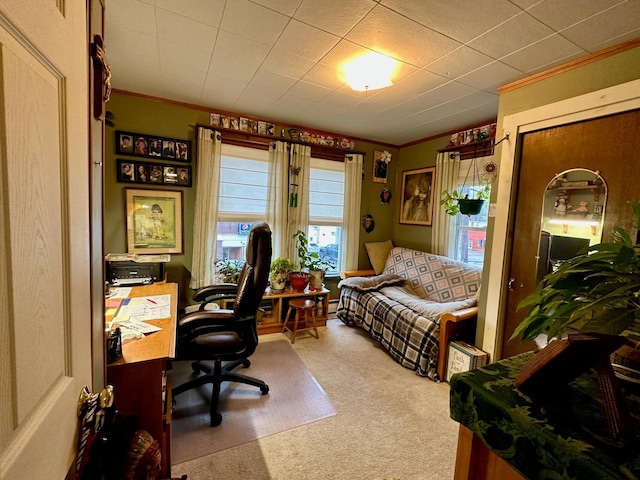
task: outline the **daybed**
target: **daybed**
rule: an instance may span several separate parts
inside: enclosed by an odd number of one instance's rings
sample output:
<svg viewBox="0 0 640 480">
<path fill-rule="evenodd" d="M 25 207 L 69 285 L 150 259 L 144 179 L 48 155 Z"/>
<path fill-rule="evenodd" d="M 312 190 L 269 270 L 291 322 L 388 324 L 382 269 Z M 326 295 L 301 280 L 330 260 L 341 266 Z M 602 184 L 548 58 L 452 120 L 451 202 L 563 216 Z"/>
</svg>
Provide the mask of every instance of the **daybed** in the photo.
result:
<svg viewBox="0 0 640 480">
<path fill-rule="evenodd" d="M 345 324 L 358 326 L 369 332 L 400 364 L 415 371 L 419 375 L 426 376 L 437 381 L 445 378 L 446 357 L 449 341 L 456 339 L 462 339 L 474 343 L 477 312 L 477 297 L 481 280 L 481 270 L 449 258 L 403 247 L 392 247 L 388 255 L 383 270 L 377 275 L 367 277 L 351 276 L 346 272 L 339 284 L 340 294 L 337 315 Z"/>
</svg>

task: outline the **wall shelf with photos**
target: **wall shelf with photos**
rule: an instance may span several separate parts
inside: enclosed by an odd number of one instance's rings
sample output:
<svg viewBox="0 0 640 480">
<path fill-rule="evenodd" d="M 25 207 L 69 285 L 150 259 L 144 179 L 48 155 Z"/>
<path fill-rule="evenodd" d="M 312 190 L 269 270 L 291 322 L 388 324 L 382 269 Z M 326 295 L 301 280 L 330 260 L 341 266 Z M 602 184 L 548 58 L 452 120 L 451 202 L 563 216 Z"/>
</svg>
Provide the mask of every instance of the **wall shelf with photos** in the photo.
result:
<svg viewBox="0 0 640 480">
<path fill-rule="evenodd" d="M 348 150 L 333 146 L 313 144 L 285 137 L 278 137 L 256 133 L 247 132 L 208 125 L 197 124 L 196 127 L 202 127 L 217 131 L 221 134 L 223 143 L 227 143 L 252 148 L 260 148 L 268 151 L 270 143 L 278 140 L 298 144 L 309 145 L 312 151 L 311 156 L 315 158 L 339 161 L 344 161 L 345 155 L 352 154 L 357 154 L 366 155 L 366 152 L 353 150 Z"/>
<path fill-rule="evenodd" d="M 164 164 L 149 162 L 144 162 L 132 160 L 118 159 L 116 163 L 117 165 L 117 182 L 124 183 L 154 185 L 192 187 L 192 171 L 191 166 L 180 164 Z"/>
<path fill-rule="evenodd" d="M 191 142 L 186 140 L 171 138 L 154 135 L 121 131 L 116 131 L 116 143 L 115 148 L 116 154 L 139 157 L 145 157 L 151 159 L 171 160 L 187 162 L 191 162 Z"/>
</svg>

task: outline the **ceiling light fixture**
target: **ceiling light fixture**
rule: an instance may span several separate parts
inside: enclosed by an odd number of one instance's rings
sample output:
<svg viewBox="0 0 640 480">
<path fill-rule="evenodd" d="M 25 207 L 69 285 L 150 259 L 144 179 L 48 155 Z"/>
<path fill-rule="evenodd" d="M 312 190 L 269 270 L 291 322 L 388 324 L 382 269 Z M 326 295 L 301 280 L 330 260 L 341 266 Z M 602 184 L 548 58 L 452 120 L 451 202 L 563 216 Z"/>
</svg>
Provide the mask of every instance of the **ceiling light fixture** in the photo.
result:
<svg viewBox="0 0 640 480">
<path fill-rule="evenodd" d="M 342 66 L 342 70 L 347 82 L 352 89 L 358 91 L 368 91 L 387 87 L 393 84 L 391 78 L 394 72 L 396 65 L 396 61 L 389 57 L 376 52 L 370 52 L 347 63 Z"/>
</svg>

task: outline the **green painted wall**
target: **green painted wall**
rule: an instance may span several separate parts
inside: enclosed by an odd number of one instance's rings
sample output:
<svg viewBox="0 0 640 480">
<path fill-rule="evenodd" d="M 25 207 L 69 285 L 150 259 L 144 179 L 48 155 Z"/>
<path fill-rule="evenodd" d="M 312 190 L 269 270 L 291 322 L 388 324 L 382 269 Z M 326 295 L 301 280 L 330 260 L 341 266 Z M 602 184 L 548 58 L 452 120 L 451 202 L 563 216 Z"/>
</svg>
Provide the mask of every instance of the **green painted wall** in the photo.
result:
<svg viewBox="0 0 640 480">
<path fill-rule="evenodd" d="M 188 140 L 192 142 L 191 158 L 195 158 L 195 124 L 209 124 L 209 112 L 140 98 L 114 92 L 107 107 L 115 116 L 115 128 L 106 128 L 105 168 L 105 191 L 104 246 L 106 253 L 126 253 L 124 196 L 126 188 L 154 188 L 170 190 L 179 190 L 183 192 L 184 244 L 184 255 L 172 254 L 172 260 L 167 266 L 170 281 L 178 282 L 182 301 L 190 298 L 191 292 L 188 288 L 192 258 L 192 247 L 193 209 L 197 180 L 195 176 L 196 164 L 195 159 L 191 163 L 194 179 L 194 186 L 189 188 L 169 187 L 157 187 L 117 182 L 116 159 L 135 159 L 135 157 L 115 156 L 115 131 L 120 130 Z M 382 144 L 357 141 L 355 150 L 365 152 L 364 175 L 362 186 L 362 205 L 360 215 L 370 214 L 374 217 L 375 229 L 368 234 L 361 228 L 359 259 L 359 268 L 370 268 L 363 242 L 388 240 L 391 236 L 398 199 L 395 191 L 389 206 L 382 205 L 379 196 L 384 184 L 373 183 L 373 157 L 376 150 L 388 150 L 392 155 L 391 167 L 388 172 L 388 185 L 393 188 L 396 179 L 394 165 L 398 164 L 399 150 Z M 332 290 L 332 298 L 338 297 L 337 278 L 327 278 L 326 284 Z M 276 133 L 281 129 L 278 125 Z"/>
</svg>

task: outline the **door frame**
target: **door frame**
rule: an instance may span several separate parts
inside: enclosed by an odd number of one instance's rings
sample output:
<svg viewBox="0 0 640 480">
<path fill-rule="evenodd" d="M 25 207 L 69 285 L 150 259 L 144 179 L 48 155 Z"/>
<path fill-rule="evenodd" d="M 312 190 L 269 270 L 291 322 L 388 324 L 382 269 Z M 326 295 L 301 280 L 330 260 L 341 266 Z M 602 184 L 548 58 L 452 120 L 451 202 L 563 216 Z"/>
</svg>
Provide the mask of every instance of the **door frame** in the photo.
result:
<svg viewBox="0 0 640 480">
<path fill-rule="evenodd" d="M 510 249 L 509 230 L 515 218 L 515 199 L 519 158 L 517 157 L 521 136 L 528 132 L 596 118 L 640 108 L 640 79 L 628 82 L 506 116 L 502 119 L 502 136 L 509 134 L 509 140 L 497 145 L 495 155 L 499 160 L 499 172 L 496 184 L 495 213 L 494 227 L 491 242 L 491 256 L 484 282 L 486 286 L 486 304 L 484 310 L 484 319 L 479 322 L 479 333 L 481 337 L 477 342 L 484 351 L 488 352 L 492 361 L 500 360 L 502 349 L 507 286 L 510 267 Z"/>
</svg>

